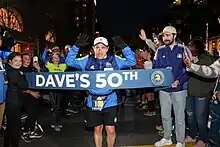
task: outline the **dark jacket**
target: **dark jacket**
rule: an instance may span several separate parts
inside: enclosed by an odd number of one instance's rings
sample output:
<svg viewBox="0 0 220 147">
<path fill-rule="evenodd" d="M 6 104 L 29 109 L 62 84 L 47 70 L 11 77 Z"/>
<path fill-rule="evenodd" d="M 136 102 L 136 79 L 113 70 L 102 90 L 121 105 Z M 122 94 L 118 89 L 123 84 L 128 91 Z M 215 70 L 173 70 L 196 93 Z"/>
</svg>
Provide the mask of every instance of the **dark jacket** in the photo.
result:
<svg viewBox="0 0 220 147">
<path fill-rule="evenodd" d="M 15 69 L 10 66 L 11 65 L 6 65 L 6 73 L 8 81 L 8 86 L 6 94 L 6 104 L 8 104 L 16 106 L 21 106 L 22 104 L 23 89 L 24 90 L 26 90 L 28 87 L 28 82 L 25 76 L 19 69 Z"/>
<path fill-rule="evenodd" d="M 171 88 L 163 89 L 163 91 L 170 92 L 176 92 L 184 90 L 186 90 L 186 84 L 185 84 L 188 80 L 189 77 L 188 76 L 186 73 L 186 67 L 183 61 L 184 54 L 185 50 L 187 54 L 190 58 L 191 57 L 191 53 L 189 49 L 186 47 L 180 44 L 178 44 L 174 46 L 172 50 L 171 49 L 169 46 L 165 46 L 165 45 L 158 48 L 155 54 L 154 60 L 153 63 L 153 68 L 171 68 L 173 73 L 174 81 L 178 80 L 180 84 L 179 85 L 177 88 Z"/>
<path fill-rule="evenodd" d="M 201 97 L 211 98 L 215 85 L 216 79 L 205 78 L 195 74 L 191 72 L 187 74 L 190 76 L 188 83 L 188 96 L 192 96 Z M 209 53 L 202 53 L 198 58 L 198 62 L 195 64 L 202 65 L 207 65 L 207 66 L 211 65 L 214 61 L 212 57 Z"/>
</svg>

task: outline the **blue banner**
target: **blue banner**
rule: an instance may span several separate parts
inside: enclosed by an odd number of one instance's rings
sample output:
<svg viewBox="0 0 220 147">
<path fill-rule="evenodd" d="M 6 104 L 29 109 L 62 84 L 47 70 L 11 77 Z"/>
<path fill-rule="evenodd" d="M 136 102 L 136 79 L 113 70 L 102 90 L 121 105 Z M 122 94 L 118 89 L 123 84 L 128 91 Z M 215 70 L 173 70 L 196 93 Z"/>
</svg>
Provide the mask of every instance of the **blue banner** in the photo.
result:
<svg viewBox="0 0 220 147">
<path fill-rule="evenodd" d="M 5 99 L 6 99 L 6 95 L 7 85 L 5 81 L 5 76 L 4 75 L 5 71 L 4 70 L 0 70 L 0 104 L 4 103 Z"/>
<path fill-rule="evenodd" d="M 173 75 L 171 69 L 153 69 L 151 70 L 125 70 L 103 71 L 89 71 L 75 72 L 53 73 L 44 72 L 42 73 L 26 73 L 27 78 L 29 82 L 29 89 L 56 89 L 77 90 L 100 89 L 124 89 L 137 88 L 152 87 L 156 87 L 161 88 L 170 87 L 173 81 Z"/>
</svg>

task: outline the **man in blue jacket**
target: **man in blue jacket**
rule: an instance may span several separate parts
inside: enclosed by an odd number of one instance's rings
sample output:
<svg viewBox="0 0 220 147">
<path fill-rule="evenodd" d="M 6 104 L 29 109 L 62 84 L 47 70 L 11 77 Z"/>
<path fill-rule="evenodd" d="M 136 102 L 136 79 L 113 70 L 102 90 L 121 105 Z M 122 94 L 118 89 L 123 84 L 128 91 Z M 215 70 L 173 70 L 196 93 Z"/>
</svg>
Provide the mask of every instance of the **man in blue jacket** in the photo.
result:
<svg viewBox="0 0 220 147">
<path fill-rule="evenodd" d="M 66 59 L 66 65 L 80 69 L 84 71 L 101 71 L 118 70 L 122 68 L 127 68 L 136 65 L 136 60 L 134 52 L 130 49 L 120 37 L 113 37 L 113 41 L 115 42 L 116 47 L 121 48 L 125 58 L 121 58 L 121 57 L 108 54 L 109 45 L 107 39 L 103 37 L 99 37 L 94 40 L 93 48 L 94 50 L 94 55 L 89 55 L 82 58 L 76 58 L 80 47 L 87 43 L 88 38 L 85 34 L 78 36 L 78 39 L 71 49 Z M 113 147 L 115 143 L 116 134 L 115 130 L 115 126 L 117 122 L 117 107 L 118 103 L 117 100 L 117 96 L 114 90 L 90 89 L 88 91 L 89 95 L 87 99 L 88 113 L 85 122 L 88 126 L 95 127 L 94 134 L 94 138 L 96 147 L 102 147 L 102 133 L 104 125 L 107 133 L 107 141 L 108 147 Z"/>
<path fill-rule="evenodd" d="M 174 81 L 172 87 L 159 91 L 159 96 L 161 108 L 161 113 L 164 130 L 164 137 L 159 141 L 154 144 L 157 147 L 161 147 L 165 145 L 171 145 L 172 143 L 171 137 L 172 133 L 172 122 L 171 113 L 172 105 L 174 110 L 175 118 L 175 122 L 176 138 L 177 142 L 176 147 L 185 147 L 184 141 L 185 137 L 185 113 L 184 113 L 186 102 L 187 93 L 185 84 L 188 79 L 186 73 L 186 68 L 183 59 L 184 56 L 191 56 L 189 49 L 184 46 L 179 44 L 175 41 L 177 34 L 176 29 L 171 26 L 166 26 L 163 31 L 163 38 L 164 46 L 159 47 L 155 55 L 153 67 L 156 68 L 166 68 L 171 69 L 174 77 Z"/>
</svg>

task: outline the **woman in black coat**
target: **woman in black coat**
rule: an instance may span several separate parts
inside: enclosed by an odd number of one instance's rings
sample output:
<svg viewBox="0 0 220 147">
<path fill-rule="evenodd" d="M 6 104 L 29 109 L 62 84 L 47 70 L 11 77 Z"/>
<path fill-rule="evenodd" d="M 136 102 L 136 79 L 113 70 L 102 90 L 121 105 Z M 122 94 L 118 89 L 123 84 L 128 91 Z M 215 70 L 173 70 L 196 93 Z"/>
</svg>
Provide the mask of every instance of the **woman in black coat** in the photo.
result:
<svg viewBox="0 0 220 147">
<path fill-rule="evenodd" d="M 8 65 L 6 65 L 6 72 L 8 80 L 8 88 L 6 94 L 6 109 L 7 126 L 4 138 L 4 147 L 19 147 L 20 134 L 21 120 L 21 111 L 23 95 L 23 91 L 24 91 L 28 88 L 28 84 L 27 80 L 25 76 L 20 70 L 21 64 L 22 66 L 22 61 L 21 57 L 19 53 L 11 53 L 8 57 Z"/>
</svg>

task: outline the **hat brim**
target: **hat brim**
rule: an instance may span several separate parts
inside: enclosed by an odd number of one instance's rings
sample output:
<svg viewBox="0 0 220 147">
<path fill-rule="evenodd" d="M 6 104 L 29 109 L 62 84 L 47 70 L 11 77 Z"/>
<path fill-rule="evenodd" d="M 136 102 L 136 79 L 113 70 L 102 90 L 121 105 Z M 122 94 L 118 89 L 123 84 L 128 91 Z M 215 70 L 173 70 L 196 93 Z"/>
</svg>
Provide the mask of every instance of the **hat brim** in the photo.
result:
<svg viewBox="0 0 220 147">
<path fill-rule="evenodd" d="M 172 32 L 166 31 L 164 33 L 163 31 L 161 35 L 166 34 L 176 34 L 176 32 Z"/>
<path fill-rule="evenodd" d="M 102 42 L 99 42 L 93 45 L 95 46 L 99 44 L 102 44 L 106 46 L 107 47 L 109 46 L 107 45 Z"/>
</svg>

